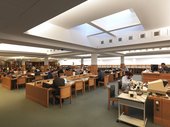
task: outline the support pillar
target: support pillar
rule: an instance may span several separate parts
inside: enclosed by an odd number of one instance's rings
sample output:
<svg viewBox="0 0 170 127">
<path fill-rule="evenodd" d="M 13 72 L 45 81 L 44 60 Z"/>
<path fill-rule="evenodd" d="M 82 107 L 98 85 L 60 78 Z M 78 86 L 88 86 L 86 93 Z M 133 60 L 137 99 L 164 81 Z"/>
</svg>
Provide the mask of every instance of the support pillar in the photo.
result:
<svg viewBox="0 0 170 127">
<path fill-rule="evenodd" d="M 46 71 L 49 67 L 49 62 L 48 57 L 45 57 L 44 62 L 44 71 Z"/>
<path fill-rule="evenodd" d="M 25 60 L 22 60 L 22 71 L 25 71 L 26 69 Z"/>
<path fill-rule="evenodd" d="M 89 67 L 90 73 L 94 74 L 95 75 L 99 74 L 97 72 L 98 68 L 97 63 L 97 54 L 91 54 L 91 66 Z"/>
<path fill-rule="evenodd" d="M 120 68 L 124 69 L 125 67 L 124 60 L 124 56 L 121 56 L 121 61 Z"/>
</svg>

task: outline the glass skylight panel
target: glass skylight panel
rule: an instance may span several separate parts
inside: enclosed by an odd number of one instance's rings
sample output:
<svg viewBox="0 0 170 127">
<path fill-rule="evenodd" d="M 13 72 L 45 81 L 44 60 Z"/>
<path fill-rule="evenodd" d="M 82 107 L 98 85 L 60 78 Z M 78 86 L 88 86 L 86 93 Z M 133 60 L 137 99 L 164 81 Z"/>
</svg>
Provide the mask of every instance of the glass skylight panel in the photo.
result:
<svg viewBox="0 0 170 127">
<path fill-rule="evenodd" d="M 117 29 L 130 26 L 134 25 L 141 24 L 140 21 L 133 10 L 132 9 L 128 9 L 123 11 L 122 11 L 115 14 L 110 15 L 96 20 L 92 21 L 92 23 L 108 31 Z"/>
<path fill-rule="evenodd" d="M 73 29 L 71 30 L 75 30 L 78 31 L 87 36 L 93 34 L 101 33 L 102 31 L 86 23 L 81 25 L 71 28 Z"/>
<path fill-rule="evenodd" d="M 130 27 L 118 30 L 111 32 L 109 32 L 115 35 L 115 36 L 119 36 L 125 34 L 126 33 L 137 32 L 145 30 L 143 29 L 145 28 L 141 25 L 137 25 L 137 26 Z"/>
<path fill-rule="evenodd" d="M 89 37 L 92 38 L 96 38 L 100 40 L 111 38 L 114 37 L 106 33 L 101 33 L 103 34 L 99 34 L 92 36 Z"/>
</svg>

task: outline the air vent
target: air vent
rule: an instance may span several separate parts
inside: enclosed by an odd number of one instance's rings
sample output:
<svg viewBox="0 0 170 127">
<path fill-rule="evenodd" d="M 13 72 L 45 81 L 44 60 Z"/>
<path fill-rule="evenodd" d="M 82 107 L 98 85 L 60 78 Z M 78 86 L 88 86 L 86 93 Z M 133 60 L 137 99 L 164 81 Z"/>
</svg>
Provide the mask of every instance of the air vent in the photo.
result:
<svg viewBox="0 0 170 127">
<path fill-rule="evenodd" d="M 133 36 L 129 36 L 129 40 L 133 40 Z"/>
<path fill-rule="evenodd" d="M 101 41 L 101 44 L 104 44 L 104 41 Z"/>
<path fill-rule="evenodd" d="M 111 40 L 110 38 L 109 43 L 112 43 L 112 39 Z"/>
<path fill-rule="evenodd" d="M 145 38 L 145 34 L 140 34 L 140 38 Z"/>
<path fill-rule="evenodd" d="M 118 38 L 118 41 L 121 42 L 122 40 L 122 38 Z"/>
<path fill-rule="evenodd" d="M 155 31 L 154 34 L 154 36 L 160 36 L 160 31 Z"/>
</svg>

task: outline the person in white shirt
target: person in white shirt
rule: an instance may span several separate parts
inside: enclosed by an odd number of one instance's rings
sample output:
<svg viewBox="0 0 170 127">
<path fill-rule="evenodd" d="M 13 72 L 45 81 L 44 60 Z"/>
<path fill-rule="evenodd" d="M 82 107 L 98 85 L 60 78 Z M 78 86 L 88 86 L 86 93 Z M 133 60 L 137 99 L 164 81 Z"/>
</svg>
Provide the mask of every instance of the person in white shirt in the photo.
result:
<svg viewBox="0 0 170 127">
<path fill-rule="evenodd" d="M 130 72 L 128 71 L 124 74 L 126 75 L 122 77 L 122 90 L 129 90 L 130 89 L 130 85 L 132 81 L 132 76 L 134 75 Z"/>
</svg>

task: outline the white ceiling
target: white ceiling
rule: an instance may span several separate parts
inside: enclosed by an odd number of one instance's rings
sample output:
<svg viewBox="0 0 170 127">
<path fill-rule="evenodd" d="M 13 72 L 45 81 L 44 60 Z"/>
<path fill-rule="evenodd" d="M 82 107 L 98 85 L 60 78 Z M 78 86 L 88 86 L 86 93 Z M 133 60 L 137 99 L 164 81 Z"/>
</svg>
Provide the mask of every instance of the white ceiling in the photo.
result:
<svg viewBox="0 0 170 127">
<path fill-rule="evenodd" d="M 169 17 L 170 0 L 148 0 L 87 0 L 64 0 L 60 1 L 54 0 L 46 1 L 48 0 L 28 0 L 23 2 L 23 0 L 1 0 L 0 7 L 0 42 L 5 43 L 34 46 L 39 47 L 57 49 L 62 49 L 73 52 L 77 55 L 87 53 L 96 53 L 100 52 L 102 55 L 111 53 L 114 56 L 115 51 L 119 50 L 135 48 L 141 48 L 147 46 L 146 44 L 142 45 L 142 44 L 139 45 L 119 47 L 107 48 L 101 51 L 93 47 L 95 46 L 86 38 L 91 34 L 96 34 L 92 32 L 88 33 L 89 31 L 82 33 L 87 36 L 79 36 L 80 34 L 78 28 L 78 26 L 86 23 L 90 23 L 95 20 L 117 13 L 128 9 L 132 9 L 140 20 L 141 26 L 134 26 L 135 31 L 142 30 L 149 30 L 164 27 L 170 26 L 170 15 Z M 44 36 L 39 37 L 30 35 L 25 35 L 24 32 L 46 21 L 53 24 L 58 29 L 53 29 L 53 31 L 46 31 L 48 34 L 44 33 Z M 118 35 L 125 33 L 130 30 L 133 31 L 132 28 L 121 29 L 116 31 L 111 32 L 112 35 L 108 35 L 107 31 L 103 31 L 104 33 L 100 35 L 96 35 L 93 40 L 97 40 L 106 38 L 111 36 Z M 162 43 L 158 42 L 156 46 L 160 45 L 162 47 L 170 42 L 168 41 Z M 59 55 L 68 56 L 70 55 L 66 53 L 65 53 Z M 74 31 L 72 27 L 77 28 Z M 97 30 L 102 32 L 102 29 Z M 148 46 L 152 47 L 151 46 L 148 42 Z M 54 33 L 58 31 L 61 33 Z M 53 20 L 47 21 L 52 18 Z M 72 29 L 74 32 L 74 34 L 72 33 Z M 42 31 L 39 31 L 39 35 Z M 56 54 L 56 58 L 59 54 Z M 119 56 L 124 54 L 118 54 Z M 93 25 L 89 27 L 94 27 Z"/>
</svg>

